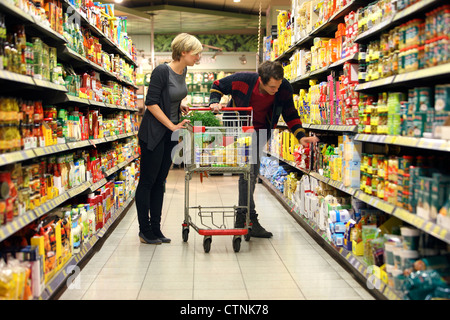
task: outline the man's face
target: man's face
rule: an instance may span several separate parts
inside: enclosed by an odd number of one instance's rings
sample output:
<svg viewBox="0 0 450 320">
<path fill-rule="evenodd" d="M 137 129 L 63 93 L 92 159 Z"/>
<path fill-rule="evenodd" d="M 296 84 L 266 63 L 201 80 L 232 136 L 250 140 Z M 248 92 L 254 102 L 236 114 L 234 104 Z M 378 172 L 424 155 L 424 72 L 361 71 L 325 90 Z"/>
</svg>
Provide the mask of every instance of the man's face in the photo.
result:
<svg viewBox="0 0 450 320">
<path fill-rule="evenodd" d="M 277 80 L 271 77 L 267 84 L 263 84 L 260 77 L 260 90 L 266 93 L 271 95 L 275 95 L 277 92 L 282 82 L 282 80 Z"/>
</svg>

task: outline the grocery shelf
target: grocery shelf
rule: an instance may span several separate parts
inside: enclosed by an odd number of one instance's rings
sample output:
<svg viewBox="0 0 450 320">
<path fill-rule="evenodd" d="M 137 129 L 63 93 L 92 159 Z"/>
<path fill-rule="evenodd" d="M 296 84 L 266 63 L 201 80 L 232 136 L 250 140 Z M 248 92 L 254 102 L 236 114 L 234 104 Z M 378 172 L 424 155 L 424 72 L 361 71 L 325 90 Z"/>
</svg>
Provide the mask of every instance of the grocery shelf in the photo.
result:
<svg viewBox="0 0 450 320">
<path fill-rule="evenodd" d="M 406 19 L 409 19 L 416 15 L 424 13 L 428 9 L 433 6 L 436 7 L 439 3 L 443 3 L 445 1 L 437 0 L 422 0 L 402 10 L 397 12 L 392 16 L 366 31 L 358 35 L 354 42 L 365 43 L 377 37 L 384 31 L 389 28 L 394 27 L 398 25 Z"/>
<path fill-rule="evenodd" d="M 312 177 L 316 178 L 316 179 L 334 187 L 335 188 L 340 190 L 348 194 L 353 196 L 357 191 L 357 189 L 345 186 L 343 182 L 339 181 L 336 181 L 330 178 L 325 177 L 316 172 L 312 171 L 308 174 Z"/>
<path fill-rule="evenodd" d="M 16 84 L 25 85 L 30 88 L 34 88 L 37 90 L 43 90 L 41 89 L 49 90 L 57 92 L 67 92 L 67 90 L 64 86 L 56 84 L 52 82 L 25 75 L 19 74 L 5 70 L 0 70 L 0 83 L 9 83 L 12 85 Z"/>
<path fill-rule="evenodd" d="M 313 130 L 331 131 L 344 132 L 351 132 L 356 133 L 359 126 L 355 125 L 327 125 L 307 124 L 302 124 L 303 128 Z"/>
<path fill-rule="evenodd" d="M 138 112 L 139 110 L 135 108 L 117 105 L 112 104 L 104 102 L 101 102 L 89 99 L 77 97 L 72 95 L 68 93 L 61 93 L 53 95 L 46 100 L 47 103 L 52 104 L 60 105 L 61 104 L 72 104 L 70 105 L 76 104 L 80 106 L 94 106 L 111 109 L 124 110 Z"/>
<path fill-rule="evenodd" d="M 393 83 L 398 84 L 403 84 L 411 81 L 424 80 L 430 80 L 435 79 L 439 80 L 441 78 L 447 80 L 450 73 L 450 63 L 446 63 L 441 65 L 410 72 L 400 74 L 395 76 Z"/>
<path fill-rule="evenodd" d="M 345 62 L 353 61 L 358 59 L 358 54 L 355 54 L 341 59 L 329 65 L 313 71 L 308 72 L 301 76 L 299 76 L 291 80 L 290 82 L 292 85 L 299 84 L 303 83 L 306 84 L 308 83 L 310 79 L 325 79 L 328 74 L 328 72 L 330 72 L 338 68 L 342 68 Z"/>
<path fill-rule="evenodd" d="M 64 285 L 71 285 L 67 283 L 69 276 L 73 275 L 74 268 L 84 259 L 88 257 L 94 247 L 101 239 L 130 207 L 133 203 L 135 194 L 133 193 L 128 197 L 123 206 L 116 211 L 107 222 L 89 241 L 90 242 L 83 243 L 79 253 L 74 254 L 48 282 L 45 287 L 43 292 L 38 300 L 48 300 Z"/>
<path fill-rule="evenodd" d="M 0 242 L 4 240 L 26 226 L 31 222 L 41 217 L 56 208 L 69 199 L 81 194 L 87 190 L 94 191 L 106 184 L 107 180 L 104 178 L 99 181 L 100 182 L 94 183 L 87 181 L 68 190 L 62 194 L 52 199 L 47 201 L 35 209 L 29 210 L 22 215 L 15 217 L 12 221 L 8 222 L 4 225 L 0 226 Z M 106 177 L 112 175 L 139 157 L 135 156 L 108 170 L 105 175 Z"/>
<path fill-rule="evenodd" d="M 112 51 L 119 54 L 135 67 L 138 67 L 137 62 L 133 61 L 132 57 L 115 43 L 105 36 L 102 31 L 95 26 L 90 24 L 90 23 L 83 14 L 82 14 L 67 0 L 63 0 L 62 2 L 66 7 L 66 11 L 82 24 L 82 26 L 89 28 L 92 33 L 97 37 L 98 37 L 103 46 L 107 47 L 109 51 Z"/>
<path fill-rule="evenodd" d="M 358 59 L 358 53 L 351 55 L 347 57 L 345 57 L 329 65 L 328 68 L 336 68 L 341 67 L 347 62 L 353 61 L 357 61 Z"/>
<path fill-rule="evenodd" d="M 308 169 L 299 167 L 296 163 L 288 160 L 286 160 L 280 157 L 265 150 L 262 152 L 268 156 L 275 158 L 278 160 L 279 160 L 303 172 L 304 173 L 309 174 L 310 170 Z"/>
<path fill-rule="evenodd" d="M 328 131 L 330 125 L 326 124 L 306 124 L 301 126 L 306 129 Z"/>
<path fill-rule="evenodd" d="M 413 81 L 417 83 L 419 81 L 425 82 L 431 81 L 446 80 L 450 74 L 450 63 L 444 64 L 432 67 L 404 73 L 380 79 L 363 83 L 361 83 L 356 86 L 355 91 L 363 91 L 373 89 L 378 89 L 393 85 L 397 86 L 406 85 Z"/>
<path fill-rule="evenodd" d="M 388 28 L 392 26 L 392 22 L 395 16 L 391 16 L 370 29 L 361 33 L 355 38 L 355 42 L 359 43 L 363 43 L 374 38 L 379 36 L 380 32 L 381 33 Z"/>
<path fill-rule="evenodd" d="M 85 140 L 70 142 L 48 146 L 35 148 L 31 149 L 12 152 L 8 153 L 0 154 L 0 166 L 2 166 L 17 162 L 23 161 L 51 154 L 56 153 L 62 152 L 92 145 L 93 146 L 101 143 L 108 142 L 129 137 L 134 136 L 138 133 L 134 132 L 130 133 L 127 133 L 96 139 Z"/>
<path fill-rule="evenodd" d="M 260 175 L 259 177 L 264 185 L 277 199 L 305 230 L 322 244 L 323 244 L 325 249 L 339 262 L 350 268 L 355 276 L 357 276 L 358 280 L 368 287 L 372 294 L 381 299 L 400 300 L 400 295 L 383 283 L 380 279 L 375 277 L 372 273 L 372 268 L 368 266 L 362 259 L 351 252 L 342 247 L 337 247 L 332 244 L 328 238 L 325 231 L 320 229 L 315 222 L 301 214 L 298 209 L 297 205 L 287 198 L 274 186 L 270 182 L 266 177 Z"/>
<path fill-rule="evenodd" d="M 130 86 L 138 90 L 138 87 L 130 81 L 123 79 L 115 74 L 105 69 L 101 66 L 89 60 L 70 48 L 66 45 L 57 48 L 58 50 L 58 58 L 64 61 L 69 62 L 76 68 L 91 68 L 95 70 L 101 74 L 111 79 L 119 82 L 125 85 Z"/>
<path fill-rule="evenodd" d="M 425 232 L 450 244 L 450 231 L 444 227 L 436 224 L 432 221 L 430 221 L 409 211 L 382 200 L 376 197 L 367 194 L 360 190 L 359 189 L 355 195 L 358 199 L 371 205 L 380 210 L 397 217 L 401 220 L 406 222 Z"/>
<path fill-rule="evenodd" d="M 380 79 L 379 79 L 358 84 L 355 88 L 355 91 L 361 91 L 373 89 L 378 89 L 386 87 L 391 85 L 394 81 L 395 76 L 392 76 Z"/>
<path fill-rule="evenodd" d="M 334 180 L 323 176 L 317 172 L 312 171 L 299 168 L 295 163 L 285 160 L 266 151 L 265 152 L 266 154 L 276 158 L 293 167 L 314 178 L 354 197 L 388 214 L 395 216 L 401 220 L 410 224 L 432 235 L 437 238 L 442 240 L 450 244 L 450 231 L 444 227 L 408 211 L 402 208 L 374 196 L 369 195 L 358 189 L 344 186 L 343 182 Z"/>
<path fill-rule="evenodd" d="M 405 9 L 396 13 L 393 20 L 392 21 L 393 24 L 397 25 L 402 21 L 405 19 L 409 19 L 413 16 L 419 13 L 423 13 L 431 7 L 435 7 L 441 3 L 443 3 L 446 1 L 438 0 L 421 0 Z"/>
<path fill-rule="evenodd" d="M 2 1 L 1 3 L 0 1 L 0 11 L 1 11 L 8 14 L 8 15 L 20 20 L 24 23 L 35 23 L 35 21 L 32 16 L 17 7 L 13 4 Z"/>
<path fill-rule="evenodd" d="M 40 20 L 29 14 L 17 7 L 13 4 L 2 1 L 0 4 L 0 12 L 4 12 L 13 17 L 21 23 L 27 27 L 27 34 L 29 30 L 29 35 L 35 35 L 40 37 L 50 44 L 54 45 L 63 44 L 67 43 L 67 40 L 60 34 L 49 27 L 43 24 Z"/>
<path fill-rule="evenodd" d="M 363 260 L 346 249 L 342 247 L 337 249 L 338 253 L 367 279 L 366 284 L 369 288 L 373 290 L 375 288 L 383 294 L 387 299 L 392 300 L 402 300 L 402 294 L 391 288 L 383 282 L 372 273 L 373 267 L 367 265 Z"/>
<path fill-rule="evenodd" d="M 450 152 L 450 141 L 441 139 L 435 139 L 414 137 L 383 135 L 362 134 L 358 134 L 355 136 L 355 140 L 364 142 L 368 142 L 386 144 L 398 145 L 400 146 L 411 147 L 441 151 Z"/>
<path fill-rule="evenodd" d="M 326 21 L 321 24 L 314 29 L 306 36 L 302 38 L 297 41 L 278 57 L 274 61 L 284 61 L 289 59 L 292 55 L 296 48 L 300 48 L 306 45 L 310 45 L 315 37 L 328 36 L 336 31 L 338 23 L 344 21 L 344 16 L 353 10 L 354 10 L 363 5 L 365 2 L 361 0 L 354 0 L 342 8 L 332 16 Z"/>
</svg>

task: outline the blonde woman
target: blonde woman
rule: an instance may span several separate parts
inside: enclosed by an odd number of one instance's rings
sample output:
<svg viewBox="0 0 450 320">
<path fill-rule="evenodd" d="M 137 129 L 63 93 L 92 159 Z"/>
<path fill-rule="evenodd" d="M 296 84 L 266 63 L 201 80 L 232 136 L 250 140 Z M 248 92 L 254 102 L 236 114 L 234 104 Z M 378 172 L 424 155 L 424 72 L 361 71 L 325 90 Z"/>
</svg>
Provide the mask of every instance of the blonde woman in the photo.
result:
<svg viewBox="0 0 450 320">
<path fill-rule="evenodd" d="M 188 120 L 179 121 L 182 109 L 181 102 L 187 95 L 187 88 L 185 80 L 188 66 L 192 66 L 200 60 L 200 54 L 203 49 L 202 45 L 197 38 L 186 33 L 181 33 L 174 38 L 171 44 L 173 61 L 159 65 L 153 71 L 151 77 L 145 102 L 146 109 L 139 129 L 138 136 L 141 151 L 140 168 L 140 178 L 135 197 L 139 226 L 139 237 L 141 242 L 149 244 L 158 244 L 171 242 L 169 238 L 165 237 L 161 231 L 161 218 L 164 194 L 164 183 L 172 163 L 171 152 L 177 141 L 171 141 L 172 132 L 182 128 Z"/>
</svg>

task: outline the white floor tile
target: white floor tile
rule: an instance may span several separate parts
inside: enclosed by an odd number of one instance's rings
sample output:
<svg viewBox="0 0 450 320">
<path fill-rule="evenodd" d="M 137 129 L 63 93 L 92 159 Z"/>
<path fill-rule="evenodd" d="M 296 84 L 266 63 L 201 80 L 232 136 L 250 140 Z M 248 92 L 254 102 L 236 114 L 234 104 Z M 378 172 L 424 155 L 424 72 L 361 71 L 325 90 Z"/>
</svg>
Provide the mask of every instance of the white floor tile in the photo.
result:
<svg viewBox="0 0 450 320">
<path fill-rule="evenodd" d="M 251 238 L 249 242 L 242 240 L 240 252 L 234 252 L 232 245 L 232 236 L 216 236 L 212 238 L 211 251 L 205 254 L 203 247 L 203 238 L 191 227 L 187 243 L 182 241 L 182 227 L 185 203 L 184 194 L 185 182 L 183 169 L 170 171 L 167 181 L 162 217 L 162 231 L 173 242 L 156 246 L 139 243 L 136 208 L 133 204 L 111 233 L 107 237 L 99 251 L 95 253 L 81 271 L 81 285 L 76 289 L 66 290 L 60 295 L 61 300 L 95 299 L 112 300 L 116 299 L 147 300 L 242 300 L 265 299 L 271 300 L 338 299 L 374 299 L 371 295 L 324 250 L 315 241 L 286 211 L 282 205 L 260 184 L 256 186 L 255 197 L 256 207 L 261 225 L 275 235 L 270 239 Z M 195 174 L 189 184 L 190 205 L 212 205 L 225 206 L 237 204 L 237 176 L 210 176 L 201 183 Z M 199 226 L 200 220 L 195 209 L 189 212 L 193 221 Z"/>
</svg>

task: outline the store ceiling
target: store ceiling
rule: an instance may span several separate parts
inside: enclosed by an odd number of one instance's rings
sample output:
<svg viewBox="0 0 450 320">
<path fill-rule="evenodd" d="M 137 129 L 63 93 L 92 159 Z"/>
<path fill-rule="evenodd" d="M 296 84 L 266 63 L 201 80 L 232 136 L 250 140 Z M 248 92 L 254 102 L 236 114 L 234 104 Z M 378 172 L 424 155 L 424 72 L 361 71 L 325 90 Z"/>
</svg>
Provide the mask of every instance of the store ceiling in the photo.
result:
<svg viewBox="0 0 450 320">
<path fill-rule="evenodd" d="M 275 6 L 290 6 L 292 0 L 242 0 L 238 3 L 234 3 L 233 0 L 179 0 L 175 1 L 163 0 L 124 0 L 119 5 L 112 0 L 104 0 L 101 2 L 114 3 L 116 16 L 127 16 L 127 29 L 129 35 L 151 34 L 151 17 L 153 16 L 154 34 L 170 34 L 182 32 L 186 32 L 196 34 L 208 33 L 209 34 L 232 33 L 237 34 L 256 34 L 258 29 L 259 21 L 259 8 L 261 2 L 261 10 L 262 16 L 261 27 L 265 29 L 265 15 L 268 8 Z"/>
</svg>

